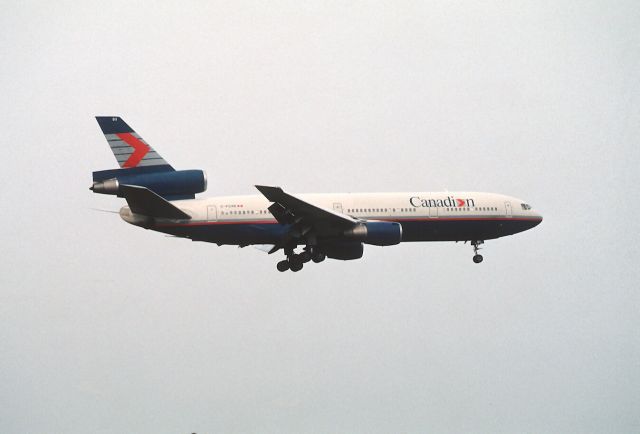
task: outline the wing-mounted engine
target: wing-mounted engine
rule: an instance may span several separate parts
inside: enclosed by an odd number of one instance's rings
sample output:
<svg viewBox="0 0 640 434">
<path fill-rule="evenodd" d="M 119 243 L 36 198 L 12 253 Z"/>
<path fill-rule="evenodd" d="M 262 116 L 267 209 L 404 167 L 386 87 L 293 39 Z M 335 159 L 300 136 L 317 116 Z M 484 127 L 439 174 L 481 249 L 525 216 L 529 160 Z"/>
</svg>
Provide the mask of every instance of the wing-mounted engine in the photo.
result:
<svg viewBox="0 0 640 434">
<path fill-rule="evenodd" d="M 370 221 L 357 224 L 344 232 L 344 236 L 348 239 L 362 242 L 373 245 L 382 246 L 389 246 L 399 244 L 402 240 L 402 228 L 401 224 L 394 222 L 385 222 Z"/>
<path fill-rule="evenodd" d="M 160 166 L 147 166 L 137 168 L 108 170 L 93 172 L 93 185 L 89 188 L 96 193 L 115 195 L 122 195 L 122 185 L 133 185 L 147 188 L 162 197 L 169 200 L 184 199 L 193 199 L 196 193 L 200 193 L 206 190 L 207 184 L 206 173 L 201 170 L 167 170 Z"/>
</svg>

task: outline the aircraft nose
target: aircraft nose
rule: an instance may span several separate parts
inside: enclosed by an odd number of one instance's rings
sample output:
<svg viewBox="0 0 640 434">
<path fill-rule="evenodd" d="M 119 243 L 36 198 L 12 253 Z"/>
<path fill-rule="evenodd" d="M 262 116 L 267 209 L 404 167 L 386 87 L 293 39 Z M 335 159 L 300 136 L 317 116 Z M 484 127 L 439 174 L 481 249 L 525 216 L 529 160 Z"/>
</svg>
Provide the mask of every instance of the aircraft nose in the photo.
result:
<svg viewBox="0 0 640 434">
<path fill-rule="evenodd" d="M 536 226 L 540 224 L 543 220 L 543 218 L 542 214 L 538 212 L 534 212 L 535 218 L 536 216 L 537 221 L 534 226 Z"/>
</svg>

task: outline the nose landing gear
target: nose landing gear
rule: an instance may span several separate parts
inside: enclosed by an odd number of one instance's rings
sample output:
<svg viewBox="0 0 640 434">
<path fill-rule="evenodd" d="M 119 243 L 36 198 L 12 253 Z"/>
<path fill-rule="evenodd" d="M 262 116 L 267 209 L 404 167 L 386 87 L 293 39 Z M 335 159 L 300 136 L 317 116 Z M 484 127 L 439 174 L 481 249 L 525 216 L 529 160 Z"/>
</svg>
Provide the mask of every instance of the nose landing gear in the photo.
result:
<svg viewBox="0 0 640 434">
<path fill-rule="evenodd" d="M 472 240 L 471 243 L 473 247 L 474 251 L 473 262 L 476 263 L 481 263 L 483 260 L 483 256 L 477 253 L 480 249 L 480 245 L 484 243 L 484 241 L 478 240 Z"/>
</svg>

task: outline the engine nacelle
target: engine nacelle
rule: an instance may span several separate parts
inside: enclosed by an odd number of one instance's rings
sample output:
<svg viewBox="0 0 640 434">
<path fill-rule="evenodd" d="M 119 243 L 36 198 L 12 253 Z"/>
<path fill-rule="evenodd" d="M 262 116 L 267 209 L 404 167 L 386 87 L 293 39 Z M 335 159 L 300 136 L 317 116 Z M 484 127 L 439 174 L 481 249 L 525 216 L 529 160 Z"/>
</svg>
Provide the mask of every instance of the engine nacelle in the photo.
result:
<svg viewBox="0 0 640 434">
<path fill-rule="evenodd" d="M 340 260 L 353 260 L 361 258 L 363 255 L 364 248 L 362 242 L 341 242 L 333 241 L 335 242 L 324 243 L 319 246 L 320 251 L 326 254 L 327 257 Z"/>
<path fill-rule="evenodd" d="M 177 198 L 193 198 L 195 194 L 205 191 L 207 186 L 207 179 L 204 171 L 200 170 L 162 171 L 143 173 L 130 173 L 128 169 L 117 170 L 98 172 L 94 172 L 94 182 L 91 188 L 95 193 L 118 195 L 121 185 L 133 185 L 145 187 L 159 195 L 164 197 Z M 101 176 L 107 176 L 107 179 Z"/>
<path fill-rule="evenodd" d="M 396 222 L 366 222 L 364 223 L 360 223 L 345 232 L 344 234 L 347 238 L 363 242 L 367 244 L 382 246 L 387 246 L 399 244 L 402 240 L 402 225 Z"/>
</svg>

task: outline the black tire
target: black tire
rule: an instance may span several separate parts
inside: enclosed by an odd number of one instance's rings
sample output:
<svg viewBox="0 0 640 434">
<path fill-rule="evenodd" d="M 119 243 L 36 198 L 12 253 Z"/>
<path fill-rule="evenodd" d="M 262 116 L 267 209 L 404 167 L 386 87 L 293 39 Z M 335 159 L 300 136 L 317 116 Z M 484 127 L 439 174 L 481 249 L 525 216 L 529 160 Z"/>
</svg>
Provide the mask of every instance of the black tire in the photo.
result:
<svg viewBox="0 0 640 434">
<path fill-rule="evenodd" d="M 286 260 L 284 260 L 277 263 L 277 267 L 278 271 L 283 272 L 284 272 L 290 269 L 290 265 L 288 261 Z"/>
<path fill-rule="evenodd" d="M 303 263 L 305 263 L 309 262 L 312 258 L 311 253 L 307 251 L 305 251 L 298 255 L 300 259 Z"/>
<path fill-rule="evenodd" d="M 474 263 L 481 263 L 483 260 L 483 256 L 478 254 L 476 254 L 473 258 Z"/>
<path fill-rule="evenodd" d="M 303 269 L 303 262 L 300 260 L 296 258 L 294 259 L 289 261 L 290 270 L 293 272 L 297 272 Z"/>
<path fill-rule="evenodd" d="M 314 263 L 319 263 L 325 260 L 326 259 L 326 255 L 323 253 L 317 253 L 312 256 L 312 259 Z"/>
</svg>

